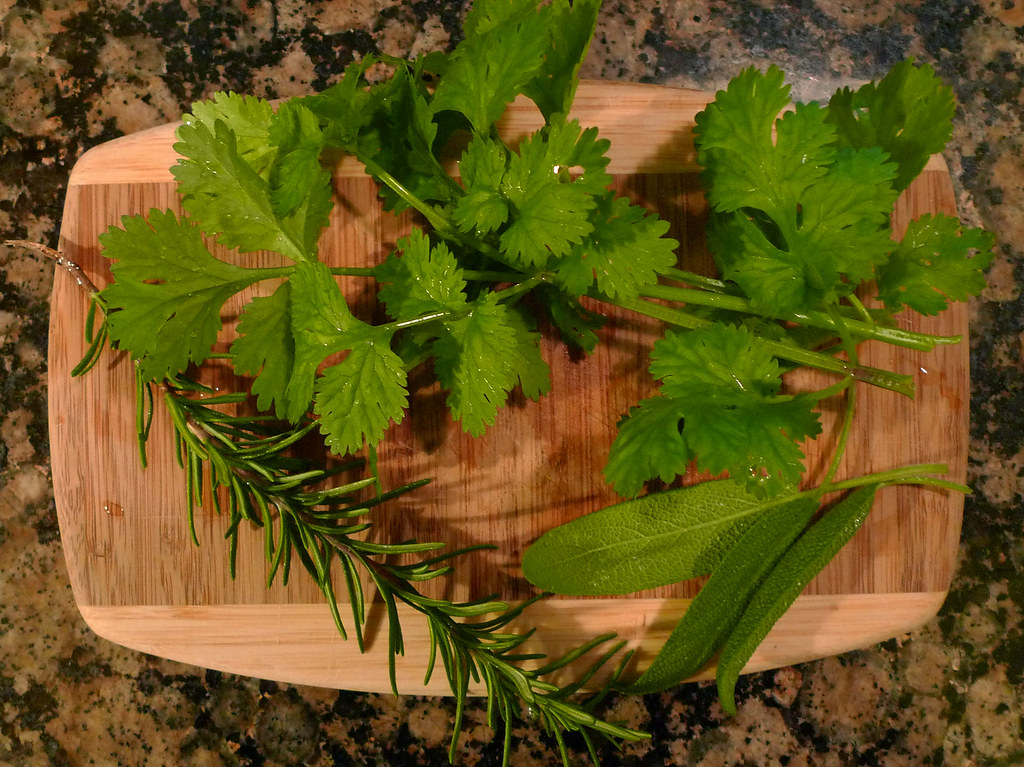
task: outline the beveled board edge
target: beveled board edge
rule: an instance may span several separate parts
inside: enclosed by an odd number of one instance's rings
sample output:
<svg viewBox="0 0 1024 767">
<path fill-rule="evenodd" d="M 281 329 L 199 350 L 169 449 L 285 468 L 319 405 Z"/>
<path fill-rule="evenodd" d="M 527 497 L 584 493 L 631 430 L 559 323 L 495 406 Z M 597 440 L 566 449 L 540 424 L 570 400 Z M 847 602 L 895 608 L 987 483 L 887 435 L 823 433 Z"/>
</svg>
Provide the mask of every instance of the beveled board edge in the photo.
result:
<svg viewBox="0 0 1024 767">
<path fill-rule="evenodd" d="M 286 683 L 382 693 L 380 669 L 386 666 L 386 621 L 380 604 L 372 605 L 367 624 L 367 652 L 361 655 L 354 639 L 342 640 L 323 604 L 281 604 L 273 605 L 160 606 L 118 607 L 79 606 L 83 616 L 94 633 L 131 649 L 206 668 Z M 835 655 L 868 646 L 914 630 L 931 620 L 945 599 L 945 592 L 858 595 L 802 595 L 777 623 L 744 668 L 744 673 L 763 671 Z M 613 624 L 634 651 L 632 662 L 645 668 L 690 600 L 637 599 L 625 604 L 620 600 L 549 600 L 532 605 L 512 628 L 536 627 L 537 631 L 523 650 L 557 656 L 589 640 Z M 410 608 L 399 606 L 406 651 L 395 667 L 399 694 L 451 695 L 443 671 L 439 668 L 429 683 L 422 680 L 429 653 L 429 640 L 424 623 Z M 710 666 L 689 681 L 713 678 L 714 668 Z M 485 694 L 482 685 L 476 684 L 469 689 L 472 695 Z M 899 625 L 878 616 L 900 614 Z"/>
</svg>

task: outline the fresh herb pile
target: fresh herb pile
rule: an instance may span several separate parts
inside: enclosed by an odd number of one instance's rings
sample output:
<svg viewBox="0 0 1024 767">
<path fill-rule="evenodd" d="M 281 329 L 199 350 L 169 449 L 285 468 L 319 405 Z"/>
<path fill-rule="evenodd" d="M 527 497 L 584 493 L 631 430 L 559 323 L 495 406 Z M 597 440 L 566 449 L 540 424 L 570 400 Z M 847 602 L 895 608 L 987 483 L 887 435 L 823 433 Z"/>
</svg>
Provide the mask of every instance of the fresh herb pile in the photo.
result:
<svg viewBox="0 0 1024 767">
<path fill-rule="evenodd" d="M 932 315 L 980 290 L 992 239 L 946 216 L 924 216 L 897 242 L 889 226 L 894 201 L 950 136 L 954 99 L 930 69 L 904 62 L 877 84 L 838 92 L 828 104 L 792 104 L 781 71 L 744 70 L 698 117 L 695 139 L 711 216 L 707 236 L 720 278 L 683 272 L 667 223 L 610 189 L 606 140 L 568 116 L 599 11 L 599 0 L 478 0 L 465 17 L 464 38 L 450 53 L 432 53 L 410 61 L 368 56 L 324 92 L 279 103 L 228 93 L 194 105 L 178 131 L 176 179 L 184 214 L 163 210 L 125 219 L 100 238 L 115 280 L 92 296 L 103 322 L 86 330 L 92 346 L 76 372 L 84 374 L 107 344 L 131 355 L 138 375 L 140 444 L 145 444 L 157 390 L 173 420 L 192 510 L 208 486 L 228 521 L 232 560 L 242 524 L 263 528 L 271 577 L 287 578 L 294 558 L 316 580 L 343 635 L 347 629 L 334 595 L 339 571 L 349 598 L 356 641 L 361 645 L 366 576 L 388 609 L 390 666 L 403 650 L 399 603 L 421 613 L 459 706 L 451 746 L 453 758 L 469 683 L 484 680 L 492 726 L 504 729 L 507 760 L 512 719 L 530 715 L 552 734 L 566 763 L 565 731 L 579 732 L 596 761 L 595 737 L 618 741 L 646 737 L 593 715 L 606 692 L 659 690 L 693 674 L 717 653 L 722 705 L 731 708 L 734 680 L 766 631 L 865 519 L 878 487 L 911 481 L 962 490 L 941 478 L 942 466 L 912 466 L 858 479 L 833 480 L 855 413 L 856 383 L 913 394 L 909 376 L 860 365 L 857 346 L 866 339 L 926 350 L 953 340 L 900 330 L 895 315 L 906 309 Z M 585 354 L 600 342 L 604 307 L 659 319 L 667 329 L 651 351 L 650 371 L 659 390 L 624 415 L 608 458 L 605 478 L 627 500 L 545 534 L 526 554 L 523 572 L 542 589 L 573 594 L 625 593 L 712 573 L 651 667 L 636 681 L 621 680 L 621 644 L 606 636 L 540 667 L 518 652 L 527 636 L 505 630 L 524 608 L 489 600 L 454 602 L 424 596 L 417 583 L 447 574 L 461 551 L 438 552 L 443 543 L 370 543 L 363 536 L 371 508 L 420 484 L 385 490 L 378 481 L 376 447 L 406 414 L 410 372 L 431 369 L 444 392 L 451 417 L 474 437 L 485 431 L 516 386 L 530 399 L 555 395 L 538 342 L 549 331 Z M 334 207 L 330 166 L 342 154 L 356 157 L 377 182 L 386 211 L 414 211 L 423 221 L 374 267 L 329 266 L 319 259 L 318 241 Z M 798 490 L 804 473 L 802 444 L 820 433 L 824 401 L 845 403 L 831 468 L 821 486 Z M 521 94 L 536 103 L 544 126 L 514 147 L 504 142 L 495 127 L 508 104 Z M 371 324 L 355 316 L 334 278 L 339 275 L 373 278 L 386 322 Z M 196 383 L 198 366 L 224 357 L 252 391 L 218 396 Z M 225 301 L 261 282 L 271 286 L 246 304 L 227 353 L 214 354 Z M 363 480 L 337 483 L 348 462 L 316 463 L 293 449 L 317 434 L 336 457 L 364 457 Z M 833 380 L 819 392 L 782 393 L 782 376 L 800 366 L 827 371 Z M 650 479 L 671 482 L 692 468 L 729 478 L 641 496 Z M 210 252 L 209 239 L 240 254 L 269 251 L 283 256 L 281 267 L 246 266 L 244 254 L 229 263 Z M 562 688 L 544 679 L 590 652 L 596 657 L 585 674 Z M 623 536 L 639 518 L 676 534 L 670 546 L 652 546 L 650 535 Z M 442 160 L 459 146 L 455 176 Z M 598 693 L 577 696 L 601 674 Z"/>
</svg>

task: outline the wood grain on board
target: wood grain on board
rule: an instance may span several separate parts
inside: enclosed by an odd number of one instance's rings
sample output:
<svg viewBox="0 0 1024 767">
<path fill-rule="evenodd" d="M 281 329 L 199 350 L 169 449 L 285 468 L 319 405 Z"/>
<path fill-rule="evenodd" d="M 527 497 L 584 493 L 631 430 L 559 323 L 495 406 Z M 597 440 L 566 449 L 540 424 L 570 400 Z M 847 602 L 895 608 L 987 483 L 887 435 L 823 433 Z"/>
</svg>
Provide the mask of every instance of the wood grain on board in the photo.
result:
<svg viewBox="0 0 1024 767">
<path fill-rule="evenodd" d="M 250 529 L 241 538 L 236 579 L 228 573 L 224 520 L 207 504 L 196 513 L 198 547 L 188 529 L 182 472 L 175 463 L 171 425 L 158 403 L 148 449 L 148 468 L 141 468 L 136 444 L 134 375 L 126 358 L 108 351 L 90 374 L 73 380 L 68 373 L 83 355 L 88 296 L 70 273 L 58 269 L 53 292 L 50 346 L 50 421 L 54 486 L 62 538 L 75 597 L 88 624 L 101 636 L 128 647 L 196 665 L 283 681 L 362 690 L 388 690 L 384 615 L 371 610 L 368 654 L 338 637 L 319 590 L 297 569 L 288 585 L 267 586 L 262 539 Z M 656 324 L 623 315 L 609 324 L 597 352 L 584 359 L 545 339 L 543 351 L 552 369 L 553 391 L 537 404 L 514 396 L 484 437 L 471 440 L 449 421 L 438 389 L 413 380 L 408 418 L 391 432 L 380 452 L 385 486 L 431 476 L 431 484 L 373 513 L 374 533 L 381 540 L 439 540 L 455 547 L 494 541 L 500 547 L 460 559 L 455 576 L 429 585 L 453 599 L 497 594 L 514 601 L 533 593 L 517 569 L 521 553 L 542 531 L 618 500 L 603 482 L 601 473 L 618 416 L 653 389 L 646 373 L 648 348 L 660 331 Z M 955 566 L 963 498 L 937 489 L 903 487 L 883 489 L 865 527 L 803 594 L 750 660 L 750 671 L 832 655 L 900 635 L 933 618 L 944 598 Z M 670 221 L 686 269 L 710 269 L 702 235 L 706 213 L 692 145 L 693 119 L 710 95 L 660 86 L 587 82 L 579 90 L 573 115 L 612 141 L 611 164 L 616 186 Z M 840 475 L 851 476 L 913 463 L 948 463 L 951 478 L 963 482 L 966 472 L 968 369 L 966 342 L 923 353 L 867 343 L 863 362 L 914 375 L 916 399 L 861 386 L 858 421 Z M 62 227 L 60 250 L 99 286 L 110 280 L 97 237 L 125 215 L 179 207 L 170 173 L 174 125 L 112 141 L 85 153 L 72 172 Z M 530 609 L 520 625 L 540 627 L 530 647 L 556 654 L 604 631 L 615 631 L 638 648 L 635 664 L 648 662 L 700 584 L 692 582 L 619 598 L 550 599 Z M 320 248 L 331 265 L 368 265 L 382 259 L 412 222 L 381 212 L 371 180 L 347 161 L 334 173 L 339 202 Z M 956 213 L 953 192 L 944 163 L 936 157 L 896 205 L 895 229 L 925 211 Z M 407 657 L 398 664 L 401 692 L 447 693 L 443 673 L 423 685 L 427 629 L 415 614 L 403 615 Z M 943 335 L 967 334 L 966 308 L 957 306 L 937 317 L 908 320 L 906 327 Z M 531 105 L 516 101 L 502 125 L 508 136 L 524 135 L 540 123 Z M 826 435 L 807 449 L 811 478 L 821 475 L 829 456 L 835 413 L 825 416 Z M 366 311 L 373 286 L 357 278 L 340 280 L 356 312 Z M 222 344 L 229 342 L 234 316 L 251 291 L 228 305 Z M 218 387 L 234 385 L 230 372 L 212 367 L 203 374 Z M 258 254 L 246 263 L 274 263 L 274 256 Z"/>
</svg>

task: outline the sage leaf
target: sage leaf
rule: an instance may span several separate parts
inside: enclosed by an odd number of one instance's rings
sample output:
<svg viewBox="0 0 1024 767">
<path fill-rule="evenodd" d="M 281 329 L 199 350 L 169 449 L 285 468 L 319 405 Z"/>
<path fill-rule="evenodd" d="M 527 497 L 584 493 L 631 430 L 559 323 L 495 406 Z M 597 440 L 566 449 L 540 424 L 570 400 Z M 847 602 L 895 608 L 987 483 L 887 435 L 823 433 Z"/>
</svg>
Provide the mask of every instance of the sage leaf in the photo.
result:
<svg viewBox="0 0 1024 767">
<path fill-rule="evenodd" d="M 829 563 L 858 530 L 872 508 L 874 497 L 879 485 L 875 484 L 858 488 L 831 509 L 792 545 L 760 585 L 722 649 L 716 673 L 719 698 L 723 708 L 729 715 L 736 712 L 734 693 L 739 674 L 770 629 L 792 604 L 810 581 Z"/>
<path fill-rule="evenodd" d="M 627 594 L 685 580 L 711 572 L 742 533 L 760 515 L 795 498 L 793 492 L 765 500 L 749 492 L 743 480 L 725 479 L 704 482 L 690 487 L 647 495 L 603 508 L 546 532 L 524 554 L 522 564 L 525 577 L 540 589 L 568 595 L 598 595 Z"/>
<path fill-rule="evenodd" d="M 683 615 L 648 669 L 633 683 L 623 688 L 624 692 L 641 694 L 666 689 L 694 674 L 708 661 L 729 635 L 757 588 L 790 546 L 807 527 L 818 508 L 818 498 L 813 495 L 802 495 L 788 502 L 778 505 L 762 514 L 758 518 L 729 550 Z"/>
</svg>

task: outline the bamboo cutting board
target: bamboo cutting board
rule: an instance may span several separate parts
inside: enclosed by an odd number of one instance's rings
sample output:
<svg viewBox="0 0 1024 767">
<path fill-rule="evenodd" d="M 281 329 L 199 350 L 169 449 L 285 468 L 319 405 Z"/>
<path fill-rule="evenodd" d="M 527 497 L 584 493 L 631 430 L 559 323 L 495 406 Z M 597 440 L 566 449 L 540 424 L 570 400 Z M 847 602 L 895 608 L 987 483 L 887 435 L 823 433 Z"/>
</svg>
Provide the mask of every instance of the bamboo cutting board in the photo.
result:
<svg viewBox="0 0 1024 767">
<path fill-rule="evenodd" d="M 207 504 L 196 513 L 199 547 L 192 544 L 187 524 L 183 476 L 173 457 L 171 426 L 158 405 L 149 445 L 149 468 L 140 468 L 135 441 L 134 379 L 129 361 L 108 351 L 89 375 L 73 380 L 68 373 L 82 356 L 87 296 L 72 274 L 58 269 L 53 290 L 50 347 L 50 422 L 54 486 L 64 549 L 75 597 L 87 624 L 100 636 L 137 650 L 218 670 L 289 682 L 359 690 L 387 690 L 386 628 L 381 610 L 370 611 L 367 655 L 338 636 L 319 591 L 296 569 L 289 585 L 266 588 L 262 541 L 252 530 L 242 536 L 235 581 L 228 574 L 224 520 Z M 607 328 L 598 351 L 584 360 L 547 341 L 544 353 L 552 368 L 553 391 L 538 404 L 514 399 L 483 438 L 471 440 L 450 424 L 437 389 L 420 387 L 411 392 L 413 411 L 380 450 L 385 487 L 428 476 L 433 483 L 375 512 L 375 534 L 382 540 L 440 540 L 454 547 L 495 541 L 501 548 L 460 559 L 455 576 L 432 586 L 457 599 L 496 594 L 518 601 L 533 593 L 517 568 L 523 549 L 546 529 L 615 501 L 600 475 L 619 415 L 652 389 L 646 375 L 647 353 L 659 330 L 654 323 L 616 321 Z M 950 586 L 958 544 L 963 498 L 946 492 L 904 487 L 883 490 L 865 527 L 795 603 L 751 659 L 748 672 L 795 663 L 866 646 L 915 629 L 936 614 Z M 670 220 L 686 269 L 710 269 L 703 241 L 705 207 L 696 172 L 691 126 L 709 95 L 659 86 L 587 82 L 579 89 L 574 114 L 584 126 L 596 125 L 612 143 L 610 170 L 619 188 Z M 914 463 L 947 462 L 952 480 L 966 478 L 968 357 L 966 342 L 925 354 L 867 344 L 863 362 L 915 375 L 916 400 L 862 386 L 858 424 L 841 475 L 845 477 Z M 85 153 L 71 175 L 61 234 L 61 251 L 101 287 L 110 277 L 96 238 L 124 215 L 178 207 L 169 167 L 174 161 L 173 124 L 110 142 Z M 529 609 L 520 625 L 539 628 L 530 648 L 554 655 L 609 629 L 630 641 L 639 667 L 649 661 L 700 584 L 687 583 L 621 598 L 548 600 Z M 380 212 L 373 185 L 357 165 L 343 162 L 334 176 L 341 203 L 322 242 L 323 258 L 333 264 L 362 265 L 382 259 L 411 222 Z M 945 165 L 936 157 L 898 203 L 895 228 L 926 211 L 955 213 L 955 201 Z M 425 685 L 422 678 L 428 644 L 424 622 L 408 610 L 402 614 L 407 656 L 397 664 L 401 692 L 447 693 L 442 673 Z M 907 326 L 932 333 L 967 335 L 966 308 L 962 306 Z M 502 125 L 508 137 L 523 135 L 539 123 L 533 107 L 517 101 Z M 350 278 L 342 285 L 358 313 L 371 285 Z M 811 473 L 821 476 L 828 454 L 812 445 L 807 454 Z M 224 387 L 233 383 L 224 371 L 210 370 L 208 380 Z M 227 311 L 226 344 L 237 303 Z M 834 418 L 826 414 L 825 446 Z"/>
</svg>

